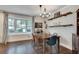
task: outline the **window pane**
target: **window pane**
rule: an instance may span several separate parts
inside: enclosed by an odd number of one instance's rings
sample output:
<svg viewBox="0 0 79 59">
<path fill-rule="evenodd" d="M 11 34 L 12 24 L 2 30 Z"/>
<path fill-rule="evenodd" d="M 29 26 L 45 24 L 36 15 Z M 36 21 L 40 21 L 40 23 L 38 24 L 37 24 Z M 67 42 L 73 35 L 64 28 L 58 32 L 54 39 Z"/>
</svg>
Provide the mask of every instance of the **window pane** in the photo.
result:
<svg viewBox="0 0 79 59">
<path fill-rule="evenodd" d="M 32 26 L 32 20 L 27 20 L 27 26 Z"/>
<path fill-rule="evenodd" d="M 14 32 L 14 19 L 8 18 L 8 30 L 10 33 Z"/>
<path fill-rule="evenodd" d="M 32 31 L 32 27 L 27 27 L 27 32 L 31 32 Z"/>
<path fill-rule="evenodd" d="M 26 32 L 29 34 L 33 33 L 32 32 L 32 20 L 27 20 L 27 27 Z"/>
<path fill-rule="evenodd" d="M 26 21 L 24 20 L 17 20 L 16 23 L 16 32 L 26 32 Z"/>
<path fill-rule="evenodd" d="M 16 20 L 16 32 L 22 32 L 22 21 L 20 20 Z"/>
</svg>

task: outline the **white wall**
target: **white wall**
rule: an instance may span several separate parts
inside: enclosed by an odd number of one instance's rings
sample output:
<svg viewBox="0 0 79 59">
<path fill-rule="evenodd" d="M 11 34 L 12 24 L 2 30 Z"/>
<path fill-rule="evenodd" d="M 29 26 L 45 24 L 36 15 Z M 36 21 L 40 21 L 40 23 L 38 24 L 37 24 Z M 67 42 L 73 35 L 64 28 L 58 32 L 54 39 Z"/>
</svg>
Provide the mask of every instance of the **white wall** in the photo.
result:
<svg viewBox="0 0 79 59">
<path fill-rule="evenodd" d="M 25 40 L 31 40 L 32 39 L 32 35 L 27 35 L 23 34 L 25 35 L 21 34 L 23 35 L 19 34 L 21 35 L 12 35 L 8 36 L 8 42 L 12 42 Z"/>
<path fill-rule="evenodd" d="M 79 7 L 79 6 L 75 6 L 71 5 L 73 6 L 66 6 L 54 12 L 54 13 L 58 11 L 60 11 L 61 14 L 63 14 L 67 12 L 73 12 L 73 14 L 66 16 L 55 19 L 48 21 L 47 20 L 48 26 L 49 26 L 54 25 L 57 23 L 58 25 L 60 21 L 61 23 L 59 24 L 73 24 L 75 26 L 67 27 L 54 27 L 50 28 L 48 27 L 48 31 L 52 34 L 55 33 L 59 33 L 57 34 L 61 36 L 60 43 L 62 45 L 67 48 L 72 49 L 72 33 L 75 33 L 76 35 L 76 11 Z M 53 15 L 50 17 L 55 17 Z"/>
<path fill-rule="evenodd" d="M 2 12 L 0 12 L 0 43 L 3 43 L 3 30 L 4 18 L 4 13 Z"/>
</svg>

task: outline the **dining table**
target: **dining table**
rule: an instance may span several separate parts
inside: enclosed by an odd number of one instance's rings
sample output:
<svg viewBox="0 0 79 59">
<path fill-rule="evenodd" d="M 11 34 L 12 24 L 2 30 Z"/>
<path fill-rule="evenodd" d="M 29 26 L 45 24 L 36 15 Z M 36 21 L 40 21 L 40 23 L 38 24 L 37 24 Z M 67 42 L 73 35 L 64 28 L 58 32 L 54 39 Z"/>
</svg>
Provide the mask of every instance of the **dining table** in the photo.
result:
<svg viewBox="0 0 79 59">
<path fill-rule="evenodd" d="M 33 34 L 37 41 L 38 40 L 42 40 L 43 46 L 42 44 L 43 50 L 42 48 L 43 52 L 44 53 L 45 53 L 45 49 L 46 45 L 45 46 L 46 42 L 46 41 L 49 37 L 50 39 L 50 34 L 48 33 L 38 33 L 40 34 L 35 33 Z"/>
<path fill-rule="evenodd" d="M 33 34 L 37 41 L 38 40 L 42 40 L 43 45 L 42 43 L 43 48 L 43 50 L 42 48 L 43 54 L 44 54 L 46 50 L 45 49 L 46 45 L 46 41 L 53 35 L 49 33 L 38 33 L 40 34 L 35 33 Z M 58 41 L 57 39 L 58 45 L 57 44 L 58 52 L 59 54 L 60 52 L 60 45 L 59 47 L 60 43 L 60 36 L 58 36 Z"/>
</svg>

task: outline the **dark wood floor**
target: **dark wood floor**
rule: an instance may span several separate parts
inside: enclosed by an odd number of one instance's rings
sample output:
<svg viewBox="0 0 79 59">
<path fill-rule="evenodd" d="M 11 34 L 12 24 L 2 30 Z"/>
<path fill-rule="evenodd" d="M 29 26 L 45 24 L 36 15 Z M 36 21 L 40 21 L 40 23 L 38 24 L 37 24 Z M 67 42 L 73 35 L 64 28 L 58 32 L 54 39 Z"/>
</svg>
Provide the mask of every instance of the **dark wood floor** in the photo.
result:
<svg viewBox="0 0 79 59">
<path fill-rule="evenodd" d="M 19 42 L 9 43 L 5 45 L 0 45 L 0 54 L 37 54 L 39 53 L 34 49 L 32 42 L 33 41 L 23 41 Z M 64 47 L 60 46 L 60 54 L 71 54 L 72 52 L 72 51 Z M 50 54 L 48 51 L 46 54 Z M 42 54 L 42 52 L 41 52 L 38 54 Z M 39 49 L 38 51 L 40 51 Z"/>
</svg>

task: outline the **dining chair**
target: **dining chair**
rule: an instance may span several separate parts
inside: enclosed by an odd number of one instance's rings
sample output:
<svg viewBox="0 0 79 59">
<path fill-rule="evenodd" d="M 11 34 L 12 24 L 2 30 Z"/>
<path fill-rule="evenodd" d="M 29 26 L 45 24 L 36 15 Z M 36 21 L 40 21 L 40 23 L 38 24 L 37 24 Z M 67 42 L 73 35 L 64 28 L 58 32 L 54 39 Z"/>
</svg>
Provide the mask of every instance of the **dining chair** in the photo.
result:
<svg viewBox="0 0 79 59">
<path fill-rule="evenodd" d="M 33 46 L 34 46 L 38 45 L 38 41 L 39 37 L 36 35 L 32 34 L 33 38 Z"/>
<path fill-rule="evenodd" d="M 32 34 L 33 38 L 33 47 L 36 52 L 39 53 L 42 48 L 42 37 L 43 36 L 39 35 L 34 34 L 36 35 Z"/>
<path fill-rule="evenodd" d="M 48 37 L 47 45 L 48 45 L 50 49 L 49 48 L 50 52 L 50 53 L 54 53 L 55 54 L 59 53 L 59 44 L 58 40 L 59 42 L 59 37 L 55 35 L 53 37 L 52 35 L 49 39 Z"/>
<path fill-rule="evenodd" d="M 33 42 L 33 46 L 35 46 L 35 37 L 33 33 L 32 35 L 33 39 L 32 44 Z"/>
</svg>

